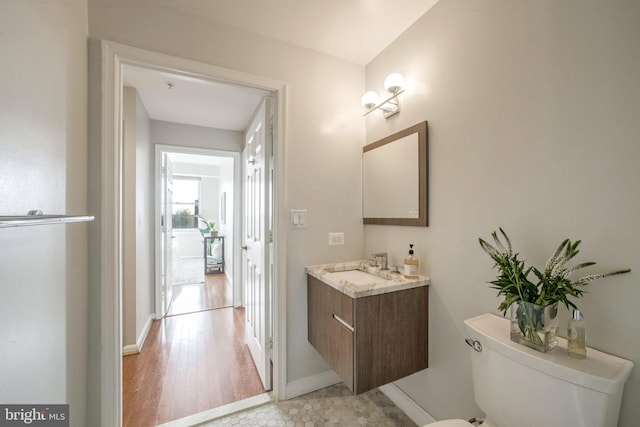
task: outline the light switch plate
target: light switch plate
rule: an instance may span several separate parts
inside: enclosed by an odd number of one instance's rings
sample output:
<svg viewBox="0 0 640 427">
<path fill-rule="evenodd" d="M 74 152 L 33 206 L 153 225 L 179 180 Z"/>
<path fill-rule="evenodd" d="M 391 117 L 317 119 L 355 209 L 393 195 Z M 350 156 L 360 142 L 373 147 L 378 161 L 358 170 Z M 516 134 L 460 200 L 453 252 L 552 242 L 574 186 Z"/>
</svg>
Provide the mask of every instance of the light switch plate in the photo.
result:
<svg viewBox="0 0 640 427">
<path fill-rule="evenodd" d="M 290 209 L 290 229 L 298 229 L 307 228 L 307 209 Z"/>
<path fill-rule="evenodd" d="M 330 246 L 339 245 L 344 245 L 344 233 L 342 232 L 330 232 L 328 235 L 328 243 Z"/>
</svg>

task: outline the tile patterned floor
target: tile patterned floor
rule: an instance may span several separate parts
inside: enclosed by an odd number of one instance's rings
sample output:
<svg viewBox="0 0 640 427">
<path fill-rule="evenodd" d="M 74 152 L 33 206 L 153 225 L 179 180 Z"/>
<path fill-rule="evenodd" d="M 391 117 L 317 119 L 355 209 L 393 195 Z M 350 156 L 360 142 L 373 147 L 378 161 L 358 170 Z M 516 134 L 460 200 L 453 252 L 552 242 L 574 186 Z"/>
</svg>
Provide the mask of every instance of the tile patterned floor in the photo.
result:
<svg viewBox="0 0 640 427">
<path fill-rule="evenodd" d="M 355 397 L 342 383 L 290 400 L 269 404 L 203 424 L 202 427 L 245 427 L 262 426 L 285 427 L 318 427 L 389 426 L 416 427 L 414 423 L 381 392 L 376 389 Z"/>
</svg>

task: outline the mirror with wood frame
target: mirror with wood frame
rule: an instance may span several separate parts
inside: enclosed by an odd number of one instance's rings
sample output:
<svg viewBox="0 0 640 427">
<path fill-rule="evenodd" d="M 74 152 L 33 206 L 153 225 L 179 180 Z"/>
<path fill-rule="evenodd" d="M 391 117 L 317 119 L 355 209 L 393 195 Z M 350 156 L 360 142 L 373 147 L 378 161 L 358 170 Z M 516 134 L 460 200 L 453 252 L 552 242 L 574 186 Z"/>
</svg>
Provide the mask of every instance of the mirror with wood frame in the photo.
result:
<svg viewBox="0 0 640 427">
<path fill-rule="evenodd" d="M 428 226 L 428 143 L 427 122 L 425 121 L 363 147 L 363 224 L 417 226 Z"/>
</svg>

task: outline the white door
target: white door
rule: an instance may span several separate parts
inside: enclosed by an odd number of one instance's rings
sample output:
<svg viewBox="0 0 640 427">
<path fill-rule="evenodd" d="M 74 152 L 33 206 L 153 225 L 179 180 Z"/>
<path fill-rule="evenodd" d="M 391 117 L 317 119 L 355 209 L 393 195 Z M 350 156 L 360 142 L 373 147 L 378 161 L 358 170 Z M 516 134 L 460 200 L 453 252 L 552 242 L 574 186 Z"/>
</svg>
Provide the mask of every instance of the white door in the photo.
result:
<svg viewBox="0 0 640 427">
<path fill-rule="evenodd" d="M 162 315 L 166 314 L 172 299 L 173 280 L 173 252 L 174 240 L 172 224 L 173 186 L 173 165 L 166 152 L 164 152 L 162 162 L 162 202 L 161 206 L 162 224 L 161 241 L 162 249 Z"/>
<path fill-rule="evenodd" d="M 270 366 L 272 342 L 271 323 L 271 290 L 270 236 L 270 190 L 271 138 L 266 139 L 267 117 L 265 102 L 263 101 L 245 136 L 246 145 L 242 156 L 244 165 L 243 246 L 242 268 L 244 289 L 244 299 L 246 323 L 245 328 L 246 341 L 265 389 L 271 389 L 271 370 Z"/>
</svg>

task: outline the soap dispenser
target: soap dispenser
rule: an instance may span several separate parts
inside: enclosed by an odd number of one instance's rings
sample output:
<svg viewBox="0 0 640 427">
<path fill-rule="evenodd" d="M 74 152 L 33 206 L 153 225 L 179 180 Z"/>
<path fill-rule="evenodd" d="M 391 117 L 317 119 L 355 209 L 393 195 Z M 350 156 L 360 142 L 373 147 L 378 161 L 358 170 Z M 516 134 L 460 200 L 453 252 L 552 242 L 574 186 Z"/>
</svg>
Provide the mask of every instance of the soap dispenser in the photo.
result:
<svg viewBox="0 0 640 427">
<path fill-rule="evenodd" d="M 569 319 L 568 327 L 567 346 L 568 354 L 573 357 L 580 358 L 586 358 L 586 323 L 580 311 L 578 310 L 573 310 L 573 314 L 571 319 Z"/>
<path fill-rule="evenodd" d="M 419 263 L 418 259 L 414 255 L 413 244 L 409 244 L 410 248 L 408 256 L 404 259 L 404 277 L 408 279 L 419 279 L 418 273 L 418 269 Z"/>
</svg>

